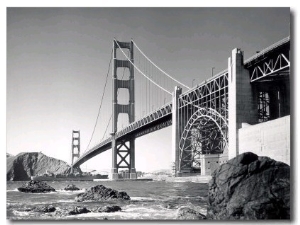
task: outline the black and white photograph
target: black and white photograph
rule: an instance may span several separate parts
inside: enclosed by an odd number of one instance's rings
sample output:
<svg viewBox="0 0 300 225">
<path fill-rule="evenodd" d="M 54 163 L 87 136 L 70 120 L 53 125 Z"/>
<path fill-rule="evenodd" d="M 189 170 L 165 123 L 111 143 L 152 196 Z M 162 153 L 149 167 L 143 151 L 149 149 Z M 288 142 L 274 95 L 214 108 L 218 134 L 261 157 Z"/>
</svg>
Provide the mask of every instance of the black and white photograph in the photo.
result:
<svg viewBox="0 0 300 225">
<path fill-rule="evenodd" d="M 291 164 L 292 156 L 291 129 L 294 99 L 292 92 L 295 78 L 291 70 L 293 37 L 291 33 L 291 7 L 12 7 L 6 7 L 6 182 L 6 219 L 10 221 L 64 221 L 142 221 L 196 221 L 200 222 L 221 221 L 254 221 L 263 220 L 290 221 L 293 216 Z"/>
</svg>

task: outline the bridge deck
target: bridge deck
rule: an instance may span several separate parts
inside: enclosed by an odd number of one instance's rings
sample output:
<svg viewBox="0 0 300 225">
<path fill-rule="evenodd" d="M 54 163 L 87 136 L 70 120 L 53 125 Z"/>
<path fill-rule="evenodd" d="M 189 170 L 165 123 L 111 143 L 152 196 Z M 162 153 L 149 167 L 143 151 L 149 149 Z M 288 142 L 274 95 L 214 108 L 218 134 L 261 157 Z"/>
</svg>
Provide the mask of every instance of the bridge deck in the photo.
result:
<svg viewBox="0 0 300 225">
<path fill-rule="evenodd" d="M 130 124 L 125 128 L 116 133 L 115 136 L 117 142 L 123 139 L 127 140 L 126 139 L 127 136 L 131 136 L 140 137 L 147 134 L 171 125 L 172 103 L 168 103 L 163 106 L 159 108 L 142 118 Z M 75 167 L 79 166 L 91 158 L 111 148 L 112 137 L 110 137 L 93 147 L 88 151 L 84 153 L 81 157 L 77 159 L 73 166 Z"/>
<path fill-rule="evenodd" d="M 139 137 L 162 128 L 166 127 L 171 125 L 172 109 L 172 103 L 169 103 L 163 106 L 140 119 L 130 124 L 125 128 L 117 132 L 115 136 L 117 140 L 126 140 L 126 137 L 129 136 Z M 268 54 L 271 54 L 279 49 L 284 48 L 285 46 L 290 44 L 290 37 L 287 37 L 282 40 L 266 48 L 248 59 L 244 61 L 244 65 L 248 68 L 256 64 L 258 61 L 266 58 Z M 75 168 L 88 160 L 93 157 L 111 148 L 111 143 L 112 137 L 109 137 L 83 154 L 73 165 Z M 228 74 L 228 70 L 226 69 L 206 80 L 182 94 L 180 96 L 187 96 L 198 88 L 203 86 L 210 82 L 212 82 L 217 79 Z"/>
</svg>

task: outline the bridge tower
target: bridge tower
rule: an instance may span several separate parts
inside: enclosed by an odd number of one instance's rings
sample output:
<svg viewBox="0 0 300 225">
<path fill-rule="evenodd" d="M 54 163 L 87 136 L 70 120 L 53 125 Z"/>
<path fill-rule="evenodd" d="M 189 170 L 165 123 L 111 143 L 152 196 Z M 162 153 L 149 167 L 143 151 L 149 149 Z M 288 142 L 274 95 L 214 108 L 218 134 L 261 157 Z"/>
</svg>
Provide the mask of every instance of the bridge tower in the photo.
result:
<svg viewBox="0 0 300 225">
<path fill-rule="evenodd" d="M 80 131 L 74 131 L 73 129 L 72 134 L 72 139 L 71 156 L 71 171 L 73 174 L 73 167 L 74 159 L 75 157 L 79 158 L 80 156 Z"/>
<path fill-rule="evenodd" d="M 129 122 L 130 123 L 134 122 L 135 118 L 134 78 L 134 68 L 130 62 L 134 63 L 133 41 L 129 42 L 121 42 L 114 40 L 113 43 L 113 73 L 112 80 L 113 78 L 112 86 L 112 110 L 113 114 L 112 127 L 112 172 L 112 179 L 118 179 L 119 177 L 118 173 L 120 168 L 128 170 L 130 179 L 136 179 L 135 158 L 135 137 L 129 137 L 123 140 L 117 140 L 116 133 L 117 132 L 118 118 L 119 113 L 123 113 L 128 114 Z M 118 104 L 118 88 L 123 88 L 128 89 L 129 93 L 129 100 L 128 104 Z M 117 48 L 128 49 L 130 54 L 129 56 L 130 60 L 121 60 L 117 59 Z M 118 79 L 117 73 L 117 69 L 119 66 L 129 70 L 129 79 L 127 80 Z"/>
</svg>

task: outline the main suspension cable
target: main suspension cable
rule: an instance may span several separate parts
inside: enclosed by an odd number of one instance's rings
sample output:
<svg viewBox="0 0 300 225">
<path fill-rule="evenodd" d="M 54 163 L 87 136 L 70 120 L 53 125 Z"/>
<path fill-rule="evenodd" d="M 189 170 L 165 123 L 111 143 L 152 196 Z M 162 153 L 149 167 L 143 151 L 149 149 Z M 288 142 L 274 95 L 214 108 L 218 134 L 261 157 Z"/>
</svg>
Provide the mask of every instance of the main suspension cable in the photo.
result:
<svg viewBox="0 0 300 225">
<path fill-rule="evenodd" d="M 136 43 L 132 40 L 132 41 L 135 46 L 146 59 L 152 64 L 160 71 L 170 78 L 171 79 L 181 85 L 185 87 L 186 88 L 190 89 L 191 88 L 177 80 L 163 70 L 159 67 L 151 60 L 146 56 L 142 50 L 138 47 Z"/>
<path fill-rule="evenodd" d="M 155 85 L 157 86 L 169 94 L 171 95 L 173 94 L 161 86 L 151 79 L 140 70 L 127 56 L 119 45 L 118 41 L 115 38 L 114 40 L 123 54 L 131 64 L 132 65 L 146 78 L 150 81 Z"/>
<path fill-rule="evenodd" d="M 92 134 L 88 145 L 85 151 L 83 152 L 86 152 L 89 147 L 93 137 L 98 121 L 98 120 L 102 106 L 103 101 L 106 88 L 108 79 L 108 77 L 110 70 L 112 59 L 113 50 L 112 48 L 111 54 L 108 70 L 106 77 L 105 83 L 103 91 L 101 100 L 99 110 L 98 108 L 98 112 L 96 120 Z"/>
</svg>

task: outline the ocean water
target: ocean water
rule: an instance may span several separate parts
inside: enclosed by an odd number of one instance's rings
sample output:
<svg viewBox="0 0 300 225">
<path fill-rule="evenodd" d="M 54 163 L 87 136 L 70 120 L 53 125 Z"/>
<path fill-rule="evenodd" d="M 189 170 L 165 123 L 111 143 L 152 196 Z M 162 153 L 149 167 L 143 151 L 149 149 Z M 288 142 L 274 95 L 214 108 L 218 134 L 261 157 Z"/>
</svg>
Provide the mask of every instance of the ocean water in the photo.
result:
<svg viewBox="0 0 300 225">
<path fill-rule="evenodd" d="M 112 220 L 175 220 L 177 211 L 182 206 L 188 206 L 198 211 L 203 214 L 206 214 L 207 202 L 208 184 L 203 183 L 185 182 L 146 181 L 78 181 L 71 182 L 67 181 L 64 182 L 60 181 L 46 182 L 51 186 L 56 189 L 56 192 L 46 193 L 23 193 L 16 190 L 25 182 L 13 182 L 9 181 L 7 184 L 7 219 L 14 220 L 101 220 L 105 219 Z M 91 202 L 74 202 L 76 195 L 84 191 L 88 188 L 99 184 L 114 189 L 127 192 L 131 199 L 130 201 L 113 201 Z M 105 213 L 92 212 L 84 214 L 74 215 L 66 215 L 60 212 L 66 211 L 66 208 L 70 210 L 76 206 L 83 206 L 90 210 L 102 206 L 106 206 L 117 205 L 123 209 L 119 212 Z M 24 211 L 24 209 L 39 206 L 49 205 L 50 204 L 56 208 L 56 212 L 46 213 Z M 72 183 L 83 190 L 72 192 L 63 190 L 67 185 Z"/>
</svg>

